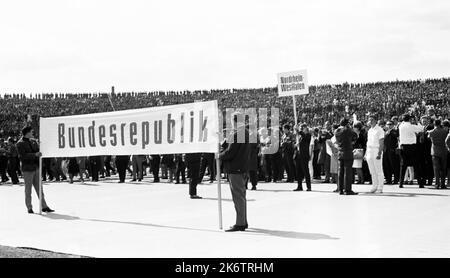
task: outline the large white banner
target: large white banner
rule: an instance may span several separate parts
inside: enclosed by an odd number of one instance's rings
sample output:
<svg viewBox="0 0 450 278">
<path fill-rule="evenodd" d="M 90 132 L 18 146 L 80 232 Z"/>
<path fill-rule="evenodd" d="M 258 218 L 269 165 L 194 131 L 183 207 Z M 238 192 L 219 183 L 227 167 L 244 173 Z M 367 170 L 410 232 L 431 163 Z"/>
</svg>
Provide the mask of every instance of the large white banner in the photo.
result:
<svg viewBox="0 0 450 278">
<path fill-rule="evenodd" d="M 166 154 L 204 152 L 218 152 L 219 140 L 218 132 L 219 122 L 218 106 L 217 101 L 208 101 L 177 105 L 91 114 L 50 118 L 40 118 L 40 147 L 43 157 L 65 157 L 107 155 L 156 154 Z"/>
<path fill-rule="evenodd" d="M 297 71 L 285 72 L 278 74 L 278 91 L 279 97 L 287 96 L 300 95 L 308 94 L 309 92 L 308 86 L 307 71 L 305 70 L 301 70 Z"/>
</svg>

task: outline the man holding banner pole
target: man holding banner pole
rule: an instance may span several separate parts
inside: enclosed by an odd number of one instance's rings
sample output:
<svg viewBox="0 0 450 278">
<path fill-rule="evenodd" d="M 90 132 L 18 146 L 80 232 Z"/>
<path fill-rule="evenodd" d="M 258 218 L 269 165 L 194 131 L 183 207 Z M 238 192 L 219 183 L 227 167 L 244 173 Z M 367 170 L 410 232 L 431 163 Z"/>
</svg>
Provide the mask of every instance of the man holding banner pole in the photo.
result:
<svg viewBox="0 0 450 278">
<path fill-rule="evenodd" d="M 249 132 L 245 127 L 245 122 L 238 122 L 239 117 L 236 112 L 233 116 L 234 133 L 230 137 L 233 142 L 229 142 L 227 148 L 219 154 L 219 158 L 224 162 L 224 171 L 228 174 L 232 196 L 232 197 L 236 212 L 236 224 L 231 227 L 225 232 L 245 231 L 248 227 L 247 216 L 246 181 L 250 156 Z M 238 134 L 245 134 L 244 142 L 239 142 L 238 139 L 239 138 Z"/>
<path fill-rule="evenodd" d="M 22 131 L 23 138 L 17 143 L 17 147 L 20 159 L 22 163 L 22 169 L 25 185 L 25 202 L 27 207 L 28 213 L 32 214 L 33 213 L 31 198 L 32 188 L 33 186 L 39 197 L 40 201 L 39 213 L 44 212 L 55 212 L 47 206 L 42 188 L 41 170 L 42 160 L 42 155 L 39 149 L 38 143 L 34 140 L 33 129 L 30 127 L 25 127 Z"/>
</svg>

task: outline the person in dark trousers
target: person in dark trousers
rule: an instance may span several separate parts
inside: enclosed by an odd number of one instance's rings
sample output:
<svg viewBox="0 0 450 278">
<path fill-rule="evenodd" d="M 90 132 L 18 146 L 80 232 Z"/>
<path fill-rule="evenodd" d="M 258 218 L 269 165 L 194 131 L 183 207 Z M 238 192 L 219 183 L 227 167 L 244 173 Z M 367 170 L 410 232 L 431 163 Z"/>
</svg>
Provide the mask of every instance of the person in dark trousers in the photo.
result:
<svg viewBox="0 0 450 278">
<path fill-rule="evenodd" d="M 18 153 L 16 145 L 15 147 L 14 139 L 10 137 L 9 139 L 8 137 L 8 142 L 6 147 L 7 153 L 8 162 L 7 169 L 8 174 L 11 178 L 12 182 L 12 184 L 17 184 L 19 183 L 18 174 L 20 162 L 18 157 Z"/>
<path fill-rule="evenodd" d="M 236 212 L 236 224 L 231 227 L 225 232 L 245 231 L 248 227 L 247 216 L 246 189 L 245 184 L 251 152 L 251 148 L 248 142 L 249 135 L 248 131 L 245 127 L 245 123 L 238 123 L 238 115 L 234 114 L 233 116 L 234 132 L 230 137 L 231 138 L 226 148 L 219 154 L 219 158 L 223 163 L 225 172 L 228 173 L 232 197 Z M 238 140 L 238 133 L 244 134 L 245 142 L 239 142 Z"/>
<path fill-rule="evenodd" d="M 421 117 L 422 130 L 417 135 L 417 161 L 420 161 L 420 163 L 416 163 L 415 172 L 417 176 L 418 186 L 423 188 L 426 185 L 432 185 L 434 175 L 433 170 L 433 165 L 431 153 L 431 141 L 428 132 L 434 129 L 434 125 L 430 122 L 430 118 L 426 116 Z"/>
<path fill-rule="evenodd" d="M 252 185 L 251 191 L 252 190 L 257 190 L 258 178 L 258 162 L 259 144 L 259 140 L 258 138 L 257 143 L 250 143 L 250 148 L 251 150 L 249 160 L 248 171 L 248 175 L 246 181 L 246 189 L 248 189 L 248 183 L 249 179 Z"/>
<path fill-rule="evenodd" d="M 99 175 L 101 163 L 101 156 L 90 156 L 89 159 L 91 169 L 91 173 L 92 181 L 94 182 L 98 182 L 99 180 Z"/>
<path fill-rule="evenodd" d="M 176 184 L 180 184 L 180 176 L 181 174 L 182 183 L 185 184 L 186 182 L 186 178 L 185 171 L 186 167 L 185 160 L 185 155 L 179 154 L 175 154 L 175 158 L 176 170 L 175 176 Z"/>
<path fill-rule="evenodd" d="M 105 162 L 106 177 L 110 177 L 111 175 L 111 171 L 114 175 L 115 170 L 114 169 L 111 165 L 111 156 L 105 156 L 105 159 L 104 164 Z"/>
<path fill-rule="evenodd" d="M 353 163 L 353 145 L 356 141 L 357 137 L 356 133 L 353 131 L 349 124 L 349 120 L 344 118 L 340 121 L 340 126 L 335 132 L 336 141 L 336 145 L 338 149 L 338 181 L 339 193 L 342 195 L 354 195 L 359 194 L 352 191 L 352 187 L 353 171 L 352 167 Z"/>
<path fill-rule="evenodd" d="M 323 142 L 319 140 L 320 132 L 319 128 L 315 128 L 314 131 L 314 137 L 311 138 L 314 140 L 313 159 L 312 163 L 313 167 L 313 178 L 316 179 L 320 180 L 321 178 L 321 164 L 319 163 L 320 153 L 321 151 L 324 147 L 324 142 Z"/>
<path fill-rule="evenodd" d="M 160 155 L 152 155 L 150 156 L 151 162 L 151 170 L 153 175 L 154 181 L 152 182 L 156 183 L 160 182 L 159 173 L 160 163 L 161 159 Z"/>
<path fill-rule="evenodd" d="M 4 141 L 4 139 L 0 139 L 0 170 L 1 182 L 6 182 L 9 180 L 6 174 L 7 170 L 8 158 L 7 156 L 6 145 Z"/>
<path fill-rule="evenodd" d="M 289 124 L 285 124 L 283 127 L 283 133 L 284 133 L 281 139 L 281 147 L 282 153 L 283 165 L 286 170 L 287 174 L 287 182 L 294 182 L 295 178 L 295 170 L 293 158 L 294 150 L 295 137 L 293 133 L 291 132 L 291 128 Z"/>
<path fill-rule="evenodd" d="M 417 170 L 418 160 L 417 135 L 423 131 L 423 127 L 411 123 L 411 117 L 408 113 L 403 116 L 403 122 L 398 126 L 399 132 L 400 158 L 400 175 L 399 188 L 403 188 L 404 181 L 406 170 L 408 166 L 414 166 Z M 419 183 L 419 187 L 423 189 L 424 185 Z"/>
<path fill-rule="evenodd" d="M 39 147 L 38 143 L 34 140 L 33 129 L 30 127 L 26 127 L 22 129 L 22 134 L 23 136 L 16 145 L 21 163 L 22 163 L 22 171 L 24 179 L 25 185 L 25 203 L 29 214 L 34 213 L 32 207 L 32 188 L 33 186 L 39 198 L 39 186 L 40 182 L 39 165 L 39 157 L 42 156 L 41 152 L 39 151 Z M 45 200 L 43 189 L 42 190 L 42 211 L 47 213 L 54 212 L 54 210 L 50 209 Z"/>
<path fill-rule="evenodd" d="M 124 183 L 125 181 L 126 176 L 126 172 L 129 162 L 130 156 L 126 155 L 120 155 L 116 156 L 116 165 L 119 177 L 119 183 Z"/>
<path fill-rule="evenodd" d="M 48 180 L 51 181 L 53 180 L 55 175 L 51 167 L 52 162 L 52 158 L 43 158 L 42 161 L 42 175 L 43 181 L 46 181 L 47 179 L 47 174 L 48 176 Z"/>
<path fill-rule="evenodd" d="M 76 175 L 80 174 L 81 179 L 82 181 L 82 177 L 80 173 L 80 169 L 78 164 L 77 159 L 76 157 L 71 157 L 70 159 L 69 157 L 68 169 L 69 179 L 69 183 L 71 184 L 73 183 L 73 179 Z"/>
<path fill-rule="evenodd" d="M 311 191 L 311 180 L 309 168 L 309 162 L 311 158 L 310 151 L 311 135 L 306 124 L 305 123 L 300 126 L 300 129 L 297 134 L 297 139 L 298 143 L 296 143 L 295 148 L 294 156 L 295 166 L 297 173 L 297 180 L 298 184 L 296 189 L 293 191 L 303 191 L 302 182 L 304 178 L 307 186 L 307 191 Z"/>
<path fill-rule="evenodd" d="M 434 123 L 435 128 L 429 132 L 429 138 L 431 139 L 432 145 L 431 153 L 432 157 L 434 171 L 434 175 L 436 178 L 435 184 L 436 189 L 446 189 L 445 182 L 447 174 L 447 151 L 445 143 L 448 133 L 448 131 L 443 128 L 440 120 L 435 120 L 435 125 Z"/>
<path fill-rule="evenodd" d="M 391 121 L 386 122 L 387 130 L 385 134 L 384 143 L 384 151 L 383 155 L 384 165 L 383 171 L 385 175 L 386 184 L 398 184 L 400 171 L 399 169 L 400 165 L 400 161 L 397 150 L 398 150 L 398 129 L 393 125 L 395 124 Z M 394 176 L 393 182 L 392 180 L 392 176 Z"/>
<path fill-rule="evenodd" d="M 330 172 L 331 162 L 331 157 L 326 151 L 326 141 L 331 139 L 334 136 L 331 123 L 327 121 L 324 126 L 324 130 L 321 131 L 320 135 L 319 140 L 322 144 L 322 149 L 319 155 L 319 164 L 323 164 L 323 168 L 325 176 L 324 183 L 337 182 L 332 180 L 332 176 Z"/>
<path fill-rule="evenodd" d="M 197 193 L 197 186 L 199 182 L 199 175 L 201 159 L 201 153 L 189 153 L 185 155 L 185 159 L 188 171 L 189 183 L 189 194 L 191 199 L 200 199 L 203 197 L 198 196 Z"/>
<path fill-rule="evenodd" d="M 202 153 L 202 156 L 200 170 L 200 182 L 202 182 L 207 168 L 210 175 L 210 183 L 213 183 L 215 179 L 215 172 L 216 174 L 215 167 L 215 162 L 214 153 Z"/>
</svg>

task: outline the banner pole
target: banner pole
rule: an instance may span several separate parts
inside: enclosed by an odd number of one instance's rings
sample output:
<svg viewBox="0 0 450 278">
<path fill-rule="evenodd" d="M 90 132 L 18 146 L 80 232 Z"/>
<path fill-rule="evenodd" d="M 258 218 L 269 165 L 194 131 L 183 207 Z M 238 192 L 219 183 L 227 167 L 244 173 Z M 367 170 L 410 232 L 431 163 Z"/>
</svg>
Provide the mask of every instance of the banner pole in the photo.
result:
<svg viewBox="0 0 450 278">
<path fill-rule="evenodd" d="M 39 179 L 39 214 L 42 215 L 42 191 L 43 193 L 42 186 L 42 156 L 40 156 L 39 159 L 39 175 L 38 173 Z"/>
<path fill-rule="evenodd" d="M 293 101 L 293 109 L 294 115 L 295 125 L 293 129 L 294 134 L 296 134 L 297 123 L 298 120 L 297 117 L 296 100 L 295 95 L 292 95 Z M 296 138 L 296 142 L 298 146 L 299 140 L 298 136 L 297 135 Z"/>
<path fill-rule="evenodd" d="M 219 228 L 221 231 L 223 227 L 222 218 L 222 205 L 221 186 L 221 181 L 220 162 L 220 158 L 219 160 L 218 155 L 217 153 L 216 160 L 216 165 L 217 171 L 216 169 L 217 174 L 216 174 L 218 193 L 218 203 L 219 221 Z"/>
</svg>

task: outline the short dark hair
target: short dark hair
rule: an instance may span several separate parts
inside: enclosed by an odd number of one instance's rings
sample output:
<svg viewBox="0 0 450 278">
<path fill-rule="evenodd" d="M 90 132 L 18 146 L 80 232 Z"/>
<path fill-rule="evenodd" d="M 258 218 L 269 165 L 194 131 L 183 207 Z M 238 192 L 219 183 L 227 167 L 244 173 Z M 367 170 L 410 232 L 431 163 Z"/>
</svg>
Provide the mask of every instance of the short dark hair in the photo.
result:
<svg viewBox="0 0 450 278">
<path fill-rule="evenodd" d="M 342 120 L 341 118 L 340 125 L 341 126 L 347 126 L 349 123 L 349 119 L 345 118 L 343 118 Z"/>
<path fill-rule="evenodd" d="M 34 129 L 30 126 L 27 126 L 23 128 L 22 131 L 22 135 L 24 136 L 33 130 Z"/>
<path fill-rule="evenodd" d="M 443 121 L 442 125 L 445 127 L 450 127 L 450 121 L 446 119 L 446 120 Z"/>
<path fill-rule="evenodd" d="M 291 128 L 289 124 L 284 124 L 283 127 L 285 129 L 290 130 L 290 128 Z"/>
<path fill-rule="evenodd" d="M 409 114 L 404 114 L 403 117 L 403 121 L 408 122 L 410 121 L 411 117 Z"/>
</svg>

